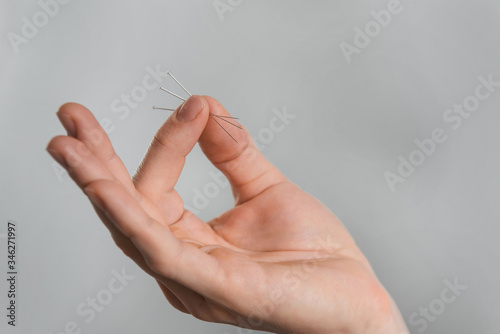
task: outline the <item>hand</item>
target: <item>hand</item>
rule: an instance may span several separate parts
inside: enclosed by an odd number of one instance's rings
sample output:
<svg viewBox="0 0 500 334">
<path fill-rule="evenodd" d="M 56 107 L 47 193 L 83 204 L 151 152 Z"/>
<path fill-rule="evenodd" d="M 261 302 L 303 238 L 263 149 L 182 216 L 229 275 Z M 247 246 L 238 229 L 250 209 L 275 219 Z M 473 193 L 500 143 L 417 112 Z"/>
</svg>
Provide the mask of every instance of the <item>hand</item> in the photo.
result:
<svg viewBox="0 0 500 334">
<path fill-rule="evenodd" d="M 48 143 L 48 151 L 68 172 L 90 199 L 99 217 L 110 231 L 115 243 L 146 272 L 155 278 L 167 299 L 175 308 L 203 320 L 280 333 L 361 333 L 400 334 L 408 332 L 392 299 L 377 279 L 370 265 L 338 218 L 317 200 L 286 179 L 258 150 L 246 129 L 231 131 L 237 143 L 227 136 L 208 113 L 230 116 L 214 98 L 206 96 L 192 96 L 174 112 L 157 132 L 140 166 L 132 179 L 114 150 L 105 132 L 85 107 L 72 103 L 63 105 L 57 114 L 69 136 L 57 136 Z M 185 162 L 185 158 L 197 141 L 208 158 L 230 181 L 236 206 L 206 224 L 184 208 L 182 199 L 174 188 Z"/>
</svg>

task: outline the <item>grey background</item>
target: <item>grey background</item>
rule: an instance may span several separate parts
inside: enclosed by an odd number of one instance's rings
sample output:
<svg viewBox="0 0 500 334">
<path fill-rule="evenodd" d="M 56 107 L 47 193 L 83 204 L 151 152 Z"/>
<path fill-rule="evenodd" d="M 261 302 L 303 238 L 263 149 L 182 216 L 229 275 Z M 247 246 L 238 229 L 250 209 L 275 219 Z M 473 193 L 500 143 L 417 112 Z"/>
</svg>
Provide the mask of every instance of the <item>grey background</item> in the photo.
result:
<svg viewBox="0 0 500 334">
<path fill-rule="evenodd" d="M 135 170 L 153 135 L 169 114 L 151 110 L 151 105 L 176 106 L 179 102 L 156 89 L 122 120 L 110 104 L 142 83 L 147 66 L 171 70 L 191 92 L 216 96 L 257 138 L 273 116 L 273 109 L 286 110 L 297 117 L 265 147 L 264 154 L 291 179 L 331 208 L 343 221 L 373 265 L 379 277 L 398 304 L 407 323 L 411 314 L 440 296 L 446 279 L 467 285 L 467 289 L 428 326 L 424 333 L 499 333 L 500 290 L 498 286 L 499 265 L 500 135 L 498 130 L 500 90 L 494 94 L 456 131 L 442 120 L 444 111 L 473 93 L 480 75 L 500 78 L 500 1 L 402 0 L 403 11 L 348 64 L 340 49 L 340 42 L 352 42 L 355 27 L 371 22 L 370 10 L 386 9 L 388 1 L 233 1 L 232 9 L 219 18 L 212 1 L 70 1 L 15 54 L 7 35 L 10 31 L 20 35 L 23 20 L 41 10 L 37 1 L 1 1 L 0 78 L 0 172 L 0 233 L 5 233 L 8 219 L 18 221 L 19 267 L 18 327 L 8 327 L 2 310 L 1 333 L 60 333 L 68 321 L 76 321 L 84 333 L 239 333 L 235 327 L 204 323 L 174 310 L 164 299 L 157 285 L 118 250 L 83 195 L 66 175 L 60 176 L 44 148 L 51 137 L 64 132 L 54 113 L 63 102 L 74 101 L 87 105 L 99 119 L 109 119 L 115 126 L 109 137 L 131 173 Z M 385 181 L 384 172 L 397 169 L 399 155 L 407 156 L 416 148 L 413 140 L 427 138 L 435 127 L 444 128 L 449 138 L 393 193 Z M 75 312 L 77 306 L 107 286 L 112 270 L 123 268 L 136 277 L 89 325 Z M 177 188 L 190 205 L 194 191 L 212 181 L 208 172 L 214 170 L 197 147 L 190 156 Z M 226 187 L 199 215 L 208 220 L 232 204 L 230 189 Z M 0 298 L 3 311 L 7 301 L 4 278 Z M 4 272 L 6 258 L 4 241 L 0 261 Z M 163 85 L 178 89 L 172 81 L 165 79 Z M 408 324 L 413 334 L 421 327 Z"/>
</svg>

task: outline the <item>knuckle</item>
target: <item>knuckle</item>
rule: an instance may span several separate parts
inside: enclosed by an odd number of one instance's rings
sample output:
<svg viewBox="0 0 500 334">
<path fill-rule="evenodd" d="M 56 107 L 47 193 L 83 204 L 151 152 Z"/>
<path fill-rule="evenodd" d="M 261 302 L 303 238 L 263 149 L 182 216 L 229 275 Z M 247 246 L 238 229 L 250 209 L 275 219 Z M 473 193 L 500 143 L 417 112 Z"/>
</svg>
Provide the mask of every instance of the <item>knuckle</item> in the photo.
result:
<svg viewBox="0 0 500 334">
<path fill-rule="evenodd" d="M 158 133 L 156 133 L 153 138 L 153 141 L 152 146 L 159 146 L 166 150 L 170 152 L 174 150 L 176 146 L 174 142 L 171 140 L 169 136 L 161 135 Z"/>
</svg>

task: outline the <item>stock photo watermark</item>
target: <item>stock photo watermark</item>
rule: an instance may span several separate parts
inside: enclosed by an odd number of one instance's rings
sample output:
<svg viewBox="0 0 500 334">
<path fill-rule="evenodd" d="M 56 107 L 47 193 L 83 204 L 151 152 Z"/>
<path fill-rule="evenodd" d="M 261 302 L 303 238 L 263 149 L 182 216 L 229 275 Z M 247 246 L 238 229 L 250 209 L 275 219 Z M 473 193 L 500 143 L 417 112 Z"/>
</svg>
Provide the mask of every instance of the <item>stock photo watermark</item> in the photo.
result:
<svg viewBox="0 0 500 334">
<path fill-rule="evenodd" d="M 398 166 L 395 171 L 387 170 L 384 174 L 385 179 L 391 192 L 396 192 L 396 185 L 403 183 L 417 171 L 438 149 L 440 145 L 447 141 L 449 137 L 445 128 L 441 127 L 437 127 L 432 130 L 427 138 L 414 140 L 415 145 L 415 149 L 408 154 L 398 156 Z M 454 131 L 460 129 L 466 119 L 468 119 L 476 112 L 480 109 L 481 103 L 491 98 L 500 86 L 500 81 L 496 81 L 492 73 L 487 76 L 478 76 L 478 83 L 473 92 L 473 93 L 463 99 L 461 103 L 456 103 L 451 107 L 443 112 L 442 119 L 449 128 Z"/>
<path fill-rule="evenodd" d="M 7 266 L 6 270 L 7 294 L 7 305 L 6 310 L 7 324 L 15 327 L 18 313 L 17 309 L 18 281 L 18 260 L 17 255 L 18 249 L 17 245 L 18 237 L 17 224 L 15 221 L 9 220 L 7 223 L 7 233 L 1 237 L 5 236 L 7 252 Z"/>
<path fill-rule="evenodd" d="M 456 276 L 452 282 L 446 278 L 443 282 L 445 287 L 441 290 L 439 297 L 432 300 L 425 307 L 421 307 L 410 315 L 408 320 L 410 325 L 416 328 L 419 333 L 423 333 L 428 327 L 430 323 L 435 321 L 442 314 L 443 314 L 448 306 L 456 301 L 468 287 L 466 285 L 460 284 Z"/>
<path fill-rule="evenodd" d="M 62 7 L 72 1 L 70 0 L 40 0 L 38 3 L 39 9 L 29 18 L 24 15 L 21 19 L 22 24 L 19 33 L 11 32 L 7 33 L 7 37 L 13 49 L 16 54 L 20 52 L 20 47 L 27 44 L 36 37 L 45 26 L 54 18 L 59 14 Z"/>
<path fill-rule="evenodd" d="M 146 73 L 141 80 L 141 84 L 134 86 L 129 92 L 121 94 L 119 98 L 115 98 L 112 102 L 110 108 L 112 112 L 116 114 L 119 119 L 123 121 L 129 117 L 131 110 L 138 108 L 139 104 L 145 100 L 151 91 L 156 90 L 168 75 L 167 72 L 160 69 L 160 65 L 157 64 L 154 70 L 150 65 L 145 68 Z M 106 127 L 102 126 L 108 134 L 112 129 L 112 121 L 109 119 L 101 119 L 100 124 L 106 123 Z"/>
<path fill-rule="evenodd" d="M 243 2 L 243 0 L 213 0 L 212 4 L 218 16 L 221 21 L 224 21 L 226 13 L 229 13 L 233 11 L 236 7 L 240 6 Z"/>
<path fill-rule="evenodd" d="M 122 267 L 120 272 L 114 269 L 111 272 L 112 277 L 108 281 L 105 287 L 99 290 L 95 295 L 87 297 L 84 301 L 77 305 L 76 310 L 76 315 L 81 318 L 81 322 L 75 321 L 69 321 L 65 324 L 63 329 L 55 332 L 51 332 L 48 334 L 79 334 L 83 332 L 83 327 L 82 325 L 91 323 L 96 319 L 97 314 L 105 310 L 106 306 L 110 305 L 114 298 L 124 290 L 136 277 L 126 273 L 126 267 Z"/>
<path fill-rule="evenodd" d="M 370 13 L 371 19 L 361 27 L 357 26 L 353 27 L 354 35 L 349 42 L 344 41 L 339 44 L 340 49 L 348 64 L 352 62 L 354 56 L 359 54 L 370 45 L 372 41 L 378 37 L 393 21 L 395 17 L 401 13 L 405 8 L 400 0 L 389 0 L 385 9 L 377 10 L 379 11 L 372 10 Z M 414 0 L 406 0 L 411 2 Z"/>
<path fill-rule="evenodd" d="M 185 208 L 195 214 L 198 214 L 209 206 L 210 201 L 218 197 L 222 190 L 229 186 L 229 183 L 225 177 L 219 170 L 208 172 L 210 180 L 199 188 L 197 187 L 193 188 L 193 196 L 191 201 L 185 201 L 191 205 L 185 205 Z M 261 129 L 253 139 L 256 146 L 261 152 L 273 142 L 277 135 L 285 130 L 292 120 L 296 118 L 296 115 L 289 113 L 286 106 L 284 106 L 281 111 L 275 108 L 272 111 L 274 115 L 269 121 L 268 126 Z"/>
</svg>

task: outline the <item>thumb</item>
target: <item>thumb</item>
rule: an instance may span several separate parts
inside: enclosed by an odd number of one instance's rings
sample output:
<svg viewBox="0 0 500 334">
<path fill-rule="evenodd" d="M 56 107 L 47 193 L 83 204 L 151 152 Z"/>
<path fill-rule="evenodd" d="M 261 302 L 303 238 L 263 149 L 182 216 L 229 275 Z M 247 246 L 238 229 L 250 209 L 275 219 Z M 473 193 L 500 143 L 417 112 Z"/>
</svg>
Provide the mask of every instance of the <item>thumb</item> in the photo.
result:
<svg viewBox="0 0 500 334">
<path fill-rule="evenodd" d="M 267 160 L 258 149 L 252 139 L 248 131 L 233 119 L 229 118 L 222 119 L 214 116 L 231 116 L 226 110 L 218 101 L 211 97 L 207 96 L 203 96 L 210 113 L 214 115 L 209 119 L 205 128 L 199 140 L 200 147 L 208 158 L 228 179 L 232 187 L 233 193 L 237 204 L 244 203 L 262 192 L 271 186 L 288 181 L 280 171 Z M 233 126 L 226 121 L 236 124 L 239 128 Z M 222 125 L 230 135 L 221 129 Z"/>
</svg>

